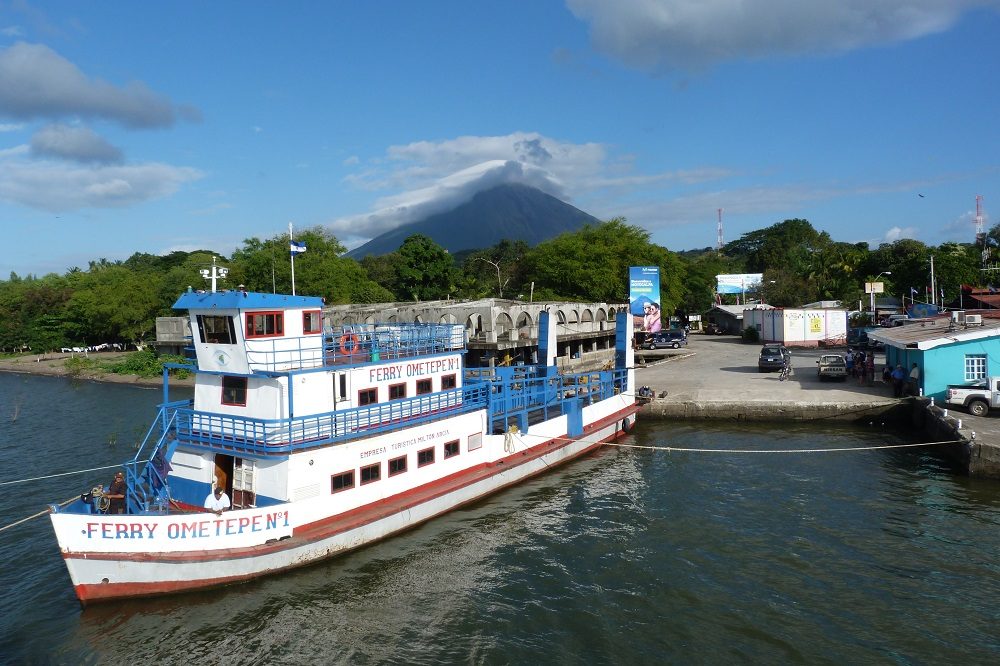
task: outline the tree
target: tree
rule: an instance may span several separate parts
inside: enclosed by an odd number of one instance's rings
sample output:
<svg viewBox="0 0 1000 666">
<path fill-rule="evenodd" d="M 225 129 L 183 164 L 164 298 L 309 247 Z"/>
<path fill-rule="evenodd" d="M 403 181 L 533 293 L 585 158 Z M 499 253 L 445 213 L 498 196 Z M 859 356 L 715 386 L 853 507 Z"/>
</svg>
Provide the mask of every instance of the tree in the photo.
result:
<svg viewBox="0 0 1000 666">
<path fill-rule="evenodd" d="M 649 233 L 640 227 L 627 224 L 624 218 L 617 218 L 597 225 L 587 225 L 579 231 L 564 234 L 538 245 L 525 258 L 525 280 L 535 280 L 538 298 L 555 297 L 570 300 L 617 302 L 626 302 L 629 296 L 629 267 L 643 265 L 660 267 L 661 310 L 670 313 L 682 302 L 683 292 L 684 266 L 674 253 L 649 241 Z"/>
<path fill-rule="evenodd" d="M 414 234 L 405 240 L 397 252 L 399 259 L 396 272 L 396 293 L 400 296 L 405 296 L 414 300 L 430 300 L 447 298 L 454 290 L 454 263 L 450 254 L 426 235 Z"/>
</svg>

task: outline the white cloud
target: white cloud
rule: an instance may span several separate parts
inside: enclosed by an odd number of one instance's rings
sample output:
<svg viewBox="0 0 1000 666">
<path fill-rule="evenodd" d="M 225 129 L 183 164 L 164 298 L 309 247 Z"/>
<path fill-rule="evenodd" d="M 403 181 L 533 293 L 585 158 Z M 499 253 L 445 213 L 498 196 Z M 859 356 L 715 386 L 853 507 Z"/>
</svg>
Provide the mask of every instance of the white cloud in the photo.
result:
<svg viewBox="0 0 1000 666">
<path fill-rule="evenodd" d="M 0 199 L 30 207 L 53 212 L 60 212 L 85 208 L 105 208 L 132 205 L 172 194 L 184 183 L 200 178 L 202 174 L 196 169 L 154 163 L 138 165 L 88 167 L 46 162 L 37 163 L 8 162 L 0 164 Z"/>
<path fill-rule="evenodd" d="M 152 91 L 141 82 L 131 82 L 123 86 L 116 86 L 98 79 L 90 79 L 73 64 L 45 45 L 22 43 L 0 50 L 0 113 L 8 117 L 25 120 L 40 118 L 55 119 L 69 117 L 98 118 L 118 122 L 127 127 L 140 128 L 164 127 L 173 125 L 178 115 L 189 119 L 197 117 L 197 110 L 186 107 L 177 110 L 168 98 Z"/>
<path fill-rule="evenodd" d="M 883 238 L 883 242 L 888 243 L 892 243 L 903 238 L 914 239 L 917 237 L 918 231 L 915 227 L 904 227 L 894 226 L 885 232 Z"/>
<path fill-rule="evenodd" d="M 116 163 L 122 161 L 123 156 L 120 150 L 106 141 L 92 130 L 84 127 L 72 127 L 57 124 L 44 127 L 32 137 L 31 144 L 32 153 L 42 157 L 52 157 L 83 162 Z"/>
<path fill-rule="evenodd" d="M 24 128 L 24 124 L 14 123 L 0 123 L 0 132 L 10 132 L 19 131 Z"/>
<path fill-rule="evenodd" d="M 691 70 L 730 60 L 802 54 L 833 53 L 908 40 L 947 30 L 967 11 L 980 7 L 998 7 L 997 0 L 755 0 L 575 0 L 566 0 L 567 7 L 579 18 L 590 24 L 592 41 L 598 49 L 629 65 L 654 71 Z"/>
</svg>

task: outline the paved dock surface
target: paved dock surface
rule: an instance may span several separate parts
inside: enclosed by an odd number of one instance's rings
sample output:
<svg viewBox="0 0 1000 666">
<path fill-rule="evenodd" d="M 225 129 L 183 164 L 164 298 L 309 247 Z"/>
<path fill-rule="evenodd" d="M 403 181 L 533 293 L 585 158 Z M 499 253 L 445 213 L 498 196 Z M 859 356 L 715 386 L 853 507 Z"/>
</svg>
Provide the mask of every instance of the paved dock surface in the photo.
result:
<svg viewBox="0 0 1000 666">
<path fill-rule="evenodd" d="M 792 348 L 792 374 L 786 381 L 779 381 L 779 372 L 760 372 L 757 365 L 761 344 L 748 344 L 733 336 L 711 336 L 691 333 L 687 347 L 676 350 L 637 351 L 636 380 L 638 386 L 649 386 L 658 397 L 665 390 L 667 397 L 657 398 L 657 402 L 736 403 L 800 403 L 806 405 L 857 403 L 897 404 L 891 387 L 880 380 L 885 355 L 876 352 L 876 379 L 873 385 L 862 384 L 850 377 L 843 381 L 819 380 L 816 362 L 821 355 L 830 353 L 845 354 L 848 348 Z"/>
</svg>

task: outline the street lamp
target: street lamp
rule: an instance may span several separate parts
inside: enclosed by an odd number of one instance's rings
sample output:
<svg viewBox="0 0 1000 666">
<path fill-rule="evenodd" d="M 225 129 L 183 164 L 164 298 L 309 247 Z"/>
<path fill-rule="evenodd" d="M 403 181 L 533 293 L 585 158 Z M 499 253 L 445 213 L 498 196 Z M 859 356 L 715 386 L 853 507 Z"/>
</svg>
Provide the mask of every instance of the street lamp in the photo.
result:
<svg viewBox="0 0 1000 666">
<path fill-rule="evenodd" d="M 875 308 L 875 285 L 879 278 L 884 275 L 892 275 L 891 271 L 885 271 L 878 274 L 874 280 L 870 283 L 871 287 L 870 292 L 871 302 L 872 324 L 874 324 L 876 315 Z"/>
</svg>

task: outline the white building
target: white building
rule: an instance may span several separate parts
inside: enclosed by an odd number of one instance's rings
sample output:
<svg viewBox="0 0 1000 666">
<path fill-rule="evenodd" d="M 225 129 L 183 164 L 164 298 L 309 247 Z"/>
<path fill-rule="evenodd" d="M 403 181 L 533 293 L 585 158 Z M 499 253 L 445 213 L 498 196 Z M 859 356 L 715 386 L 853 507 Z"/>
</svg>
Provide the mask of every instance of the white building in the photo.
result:
<svg viewBox="0 0 1000 666">
<path fill-rule="evenodd" d="M 827 308 L 806 309 L 777 308 L 773 309 L 746 309 L 743 313 L 743 328 L 755 327 L 758 332 L 762 343 L 780 343 L 788 346 L 801 347 L 846 345 L 848 325 L 848 314 L 846 310 Z"/>
</svg>

